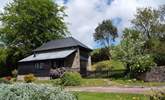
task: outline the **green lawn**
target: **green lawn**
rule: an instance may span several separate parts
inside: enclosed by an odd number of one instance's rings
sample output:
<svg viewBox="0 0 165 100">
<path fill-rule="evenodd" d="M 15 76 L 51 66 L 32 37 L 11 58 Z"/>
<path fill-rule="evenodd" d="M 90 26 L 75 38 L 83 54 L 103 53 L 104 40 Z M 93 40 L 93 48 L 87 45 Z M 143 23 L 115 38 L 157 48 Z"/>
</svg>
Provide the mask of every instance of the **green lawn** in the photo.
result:
<svg viewBox="0 0 165 100">
<path fill-rule="evenodd" d="M 81 86 L 119 86 L 123 87 L 128 86 L 126 87 L 138 86 L 142 87 L 147 86 L 149 87 L 154 86 L 165 86 L 165 82 L 145 82 L 132 79 L 105 79 L 99 78 L 101 79 L 83 79 L 82 82 Z M 38 83 L 36 84 L 40 83 L 47 84 L 59 85 L 60 82 L 59 79 L 54 79 L 56 80 L 37 80 L 33 83 Z"/>
<path fill-rule="evenodd" d="M 146 86 L 150 87 L 153 86 L 165 86 L 165 82 L 146 82 L 140 81 L 133 79 L 83 79 L 82 85 L 80 86 L 122 86 L 120 87 L 124 86 L 122 87 L 128 86 L 126 87 L 137 86 L 143 87 Z"/>
<path fill-rule="evenodd" d="M 105 79 L 83 79 L 81 86 L 110 86 L 111 84 L 110 85 L 109 80 Z"/>
<path fill-rule="evenodd" d="M 111 85 L 120 86 L 138 86 L 142 87 L 147 86 L 147 87 L 156 86 L 165 86 L 165 82 L 147 82 L 141 81 L 134 79 L 111 79 Z"/>
<path fill-rule="evenodd" d="M 149 100 L 149 97 L 144 95 L 136 94 L 129 94 L 115 93 L 101 93 L 87 92 L 76 92 L 78 93 L 74 93 L 78 96 L 78 100 Z"/>
</svg>

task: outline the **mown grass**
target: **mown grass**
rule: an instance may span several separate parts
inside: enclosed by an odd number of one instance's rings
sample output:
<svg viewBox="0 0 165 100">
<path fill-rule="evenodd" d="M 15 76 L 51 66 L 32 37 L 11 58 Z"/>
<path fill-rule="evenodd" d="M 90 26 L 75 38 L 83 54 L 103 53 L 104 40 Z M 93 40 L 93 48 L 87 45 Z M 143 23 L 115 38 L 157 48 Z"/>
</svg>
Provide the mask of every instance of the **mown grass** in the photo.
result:
<svg viewBox="0 0 165 100">
<path fill-rule="evenodd" d="M 149 96 L 138 94 L 132 94 L 118 93 L 103 93 L 89 92 L 77 92 L 73 94 L 77 95 L 78 99 L 79 100 L 149 100 Z"/>
<path fill-rule="evenodd" d="M 111 79 L 111 85 L 120 86 L 130 86 L 128 87 L 135 86 L 146 87 L 150 87 L 153 86 L 151 87 L 156 86 L 165 86 L 165 82 L 147 82 L 141 81 L 134 79 L 127 79 L 122 78 L 118 79 Z"/>
<path fill-rule="evenodd" d="M 79 86 L 116 86 L 127 87 L 131 87 L 135 86 L 144 87 L 159 86 L 165 86 L 165 82 L 146 82 L 140 81 L 133 79 L 122 79 L 124 78 L 118 79 L 104 79 L 100 78 L 98 79 L 83 79 L 81 85 Z M 45 84 L 60 85 L 60 80 L 58 79 L 54 79 L 56 80 L 38 80 L 34 81 L 34 83 L 38 84 L 42 84 L 40 83 Z"/>
<path fill-rule="evenodd" d="M 83 79 L 81 86 L 110 86 L 111 84 L 110 85 L 109 80 L 105 79 Z"/>
</svg>

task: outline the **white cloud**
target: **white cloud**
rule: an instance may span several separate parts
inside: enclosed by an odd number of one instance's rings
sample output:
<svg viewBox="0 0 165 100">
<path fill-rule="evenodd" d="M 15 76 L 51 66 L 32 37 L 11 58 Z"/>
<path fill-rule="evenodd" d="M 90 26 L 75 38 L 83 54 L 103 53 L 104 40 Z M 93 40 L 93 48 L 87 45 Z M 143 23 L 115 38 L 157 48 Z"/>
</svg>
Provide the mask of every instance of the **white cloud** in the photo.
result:
<svg viewBox="0 0 165 100">
<path fill-rule="evenodd" d="M 130 26 L 130 22 L 136 12 L 136 9 L 140 7 L 152 7 L 157 8 L 159 5 L 164 4 L 165 4 L 165 0 L 113 0 L 110 5 L 107 5 L 105 1 L 107 0 L 71 0 L 64 6 L 67 6 L 67 10 L 68 18 L 66 18 L 66 21 L 70 23 L 68 26 L 70 31 L 72 34 L 72 36 L 76 38 L 86 44 L 90 46 L 94 47 L 93 35 L 95 27 L 97 27 L 98 23 L 105 19 L 112 19 L 119 18 L 121 19 L 121 23 L 117 26 L 120 33 L 121 33 L 124 28 Z"/>
<path fill-rule="evenodd" d="M 5 5 L 12 1 L 13 0 L 0 0 L 0 12 L 2 12 L 4 7 L 7 6 Z"/>
<path fill-rule="evenodd" d="M 69 31 L 71 32 L 72 36 L 76 38 L 82 42 L 92 47 L 96 46 L 95 45 L 93 38 L 93 36 L 94 30 L 101 21 L 105 19 L 113 19 L 120 18 L 121 20 L 121 21 L 117 26 L 120 33 L 120 35 L 122 31 L 125 27 L 129 27 L 130 25 L 130 20 L 133 18 L 137 8 L 142 7 L 151 7 L 149 6 L 156 8 L 160 5 L 165 4 L 165 0 L 110 0 L 112 1 L 110 5 L 107 5 L 107 1 L 109 0 L 68 0 L 68 3 L 64 4 L 64 0 L 54 0 L 57 1 L 60 5 L 64 5 L 67 7 L 66 11 L 68 15 L 68 16 L 65 20 L 71 24 L 68 24 Z M 9 2 L 13 0 L 0 0 L 0 10 L 2 11 L 4 6 Z"/>
</svg>

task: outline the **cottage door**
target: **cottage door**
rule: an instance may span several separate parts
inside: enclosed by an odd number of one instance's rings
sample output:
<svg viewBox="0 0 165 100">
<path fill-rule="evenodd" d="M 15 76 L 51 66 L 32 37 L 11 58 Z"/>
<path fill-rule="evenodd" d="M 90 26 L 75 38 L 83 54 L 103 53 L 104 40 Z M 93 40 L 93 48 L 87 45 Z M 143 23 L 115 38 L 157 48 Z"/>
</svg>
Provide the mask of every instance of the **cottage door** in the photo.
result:
<svg viewBox="0 0 165 100">
<path fill-rule="evenodd" d="M 87 70 L 87 65 L 88 63 L 86 61 L 82 60 L 80 62 L 80 73 L 82 76 L 86 76 Z"/>
</svg>

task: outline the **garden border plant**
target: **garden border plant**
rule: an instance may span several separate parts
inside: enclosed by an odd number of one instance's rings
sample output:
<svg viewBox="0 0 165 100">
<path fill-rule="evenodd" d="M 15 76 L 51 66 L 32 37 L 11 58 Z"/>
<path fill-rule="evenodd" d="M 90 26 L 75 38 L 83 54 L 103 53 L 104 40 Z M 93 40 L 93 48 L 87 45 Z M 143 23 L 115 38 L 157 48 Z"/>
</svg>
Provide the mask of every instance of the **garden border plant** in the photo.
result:
<svg viewBox="0 0 165 100">
<path fill-rule="evenodd" d="M 69 72 L 65 72 L 63 76 L 60 78 L 61 82 L 62 85 L 67 86 L 76 86 L 81 85 L 82 79 L 81 75 L 80 74 L 80 73 L 73 71 L 67 71 Z"/>
<path fill-rule="evenodd" d="M 64 91 L 61 87 L 54 87 L 50 85 L 43 84 L 37 85 L 39 84 L 27 83 L 17 83 L 13 84 L 1 84 L 0 87 L 0 100 L 77 100 L 76 96 L 72 94 L 69 92 Z"/>
</svg>

